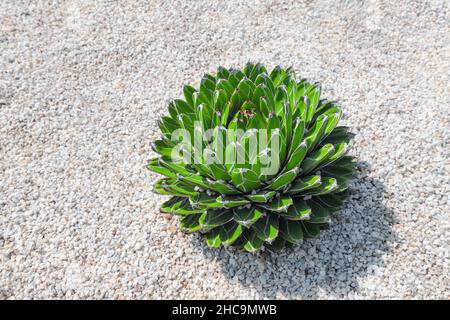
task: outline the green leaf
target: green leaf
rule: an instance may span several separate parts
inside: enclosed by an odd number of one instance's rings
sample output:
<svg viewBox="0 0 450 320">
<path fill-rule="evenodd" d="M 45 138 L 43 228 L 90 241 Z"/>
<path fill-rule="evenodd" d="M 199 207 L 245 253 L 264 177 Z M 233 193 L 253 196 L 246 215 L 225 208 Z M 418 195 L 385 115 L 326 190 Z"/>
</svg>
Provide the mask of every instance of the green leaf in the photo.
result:
<svg viewBox="0 0 450 320">
<path fill-rule="evenodd" d="M 197 213 L 199 214 L 194 214 L 183 216 L 181 217 L 180 222 L 180 226 L 184 229 L 185 229 L 189 232 L 193 232 L 198 231 L 202 228 L 199 222 L 199 219 L 202 214 L 203 213 Z"/>
<path fill-rule="evenodd" d="M 256 192 L 249 195 L 246 195 L 246 198 L 253 202 L 261 203 L 265 203 L 267 202 L 275 196 L 276 192 L 274 191 L 270 191 L 266 190 L 264 191 Z"/>
<path fill-rule="evenodd" d="M 348 147 L 349 146 L 345 143 L 341 143 L 337 145 L 334 145 L 335 149 L 335 150 L 334 154 L 330 156 L 328 160 L 323 164 L 320 166 L 322 167 L 334 162 L 342 157 L 346 154 Z"/>
<path fill-rule="evenodd" d="M 328 120 L 328 118 L 326 115 L 322 115 L 317 118 L 317 119 L 314 126 L 310 131 L 306 137 L 305 139 L 307 144 L 310 151 L 314 150 L 315 146 L 318 144 L 322 137 L 325 131 Z"/>
<path fill-rule="evenodd" d="M 209 107 L 209 106 L 202 103 L 198 107 L 197 114 L 198 112 L 198 118 L 202 124 L 205 131 L 213 126 L 213 109 Z"/>
<path fill-rule="evenodd" d="M 214 81 L 207 77 L 203 77 L 200 83 L 200 91 L 207 91 L 207 90 L 212 92 L 216 89 L 216 85 Z"/>
<path fill-rule="evenodd" d="M 281 216 L 286 219 L 291 220 L 305 220 L 309 219 L 312 212 L 311 208 L 302 200 L 294 198 L 294 202 L 292 206 L 291 205 L 286 213 L 280 213 Z"/>
<path fill-rule="evenodd" d="M 264 209 L 271 211 L 278 212 L 287 212 L 288 208 L 293 204 L 293 201 L 291 197 L 287 196 L 280 196 L 282 197 L 277 197 L 275 198 L 271 201 L 267 203 L 258 203 L 257 205 Z"/>
<path fill-rule="evenodd" d="M 235 89 L 237 87 L 239 83 L 245 76 L 245 75 L 242 71 L 238 70 L 233 70 L 230 75 L 228 79 Z"/>
<path fill-rule="evenodd" d="M 279 222 L 280 229 L 279 230 L 281 237 L 287 241 L 291 243 L 296 244 L 303 240 L 303 236 L 302 227 L 300 221 L 288 220 L 281 218 Z"/>
<path fill-rule="evenodd" d="M 176 209 L 178 209 L 182 204 L 185 200 L 185 198 L 183 197 L 172 197 L 172 198 L 168 200 L 161 205 L 161 211 L 168 213 L 175 213 Z"/>
<path fill-rule="evenodd" d="M 176 108 L 178 114 L 185 114 L 192 117 L 195 116 L 195 110 L 193 106 L 189 105 L 186 101 L 180 99 L 176 99 L 173 101 Z"/>
<path fill-rule="evenodd" d="M 241 100 L 244 101 L 250 99 L 253 93 L 256 88 L 252 81 L 247 78 L 243 78 L 240 82 L 237 88 L 239 90 L 237 91 L 239 95 Z"/>
<path fill-rule="evenodd" d="M 248 228 L 262 217 L 263 213 L 262 211 L 256 208 L 253 207 L 249 209 L 245 208 L 241 209 L 233 209 L 234 213 L 234 219 L 235 221 L 243 226 Z"/>
<path fill-rule="evenodd" d="M 309 103 L 307 111 L 306 123 L 309 123 L 312 119 L 316 111 L 316 109 L 320 99 L 321 90 L 320 86 L 316 85 L 314 85 L 314 86 L 310 91 L 308 95 L 309 97 Z"/>
<path fill-rule="evenodd" d="M 293 152 L 289 158 L 286 165 L 284 170 L 287 170 L 298 169 L 307 153 L 308 149 L 306 142 L 307 141 L 303 141 Z"/>
<path fill-rule="evenodd" d="M 224 181 L 218 180 L 214 181 L 210 180 L 207 179 L 208 186 L 210 189 L 215 191 L 223 195 L 236 195 L 241 193 L 231 185 L 227 183 Z"/>
<path fill-rule="evenodd" d="M 192 175 L 179 177 L 180 180 L 191 185 L 192 185 L 196 186 L 200 188 L 207 189 L 209 188 L 209 184 L 207 182 L 205 178 L 199 175 L 191 174 Z"/>
<path fill-rule="evenodd" d="M 342 205 L 343 204 L 343 200 L 338 196 L 334 194 L 325 194 L 327 195 L 322 195 L 314 197 L 315 200 L 323 206 L 330 210 L 334 211 L 339 209 Z"/>
<path fill-rule="evenodd" d="M 271 243 L 266 243 L 264 244 L 267 249 L 273 252 L 280 252 L 285 247 L 286 241 L 285 239 L 279 236 Z"/>
<path fill-rule="evenodd" d="M 304 233 L 306 237 L 310 238 L 315 237 L 320 234 L 320 226 L 317 224 L 311 223 L 304 221 L 302 221 L 302 228 Z"/>
<path fill-rule="evenodd" d="M 189 106 L 193 109 L 194 109 L 194 102 L 193 95 L 196 91 L 193 87 L 189 85 L 185 85 L 183 89 L 183 93 L 186 101 Z"/>
<path fill-rule="evenodd" d="M 223 90 L 227 93 L 230 98 L 232 94 L 233 94 L 235 89 L 234 88 L 232 84 L 227 80 L 223 79 L 219 79 L 216 86 L 217 88 Z"/>
<path fill-rule="evenodd" d="M 175 179 L 160 179 L 155 185 L 155 189 L 158 193 L 167 195 L 171 195 L 184 197 L 192 195 L 197 195 L 198 193 L 193 187 L 182 183 L 179 181 Z"/>
<path fill-rule="evenodd" d="M 218 67 L 217 77 L 223 79 L 229 79 L 227 78 L 231 75 L 230 74 L 229 70 L 221 66 Z"/>
<path fill-rule="evenodd" d="M 227 197 L 222 196 L 217 199 L 222 205 L 223 206 L 227 208 L 231 208 L 235 207 L 242 206 L 249 204 L 251 202 L 247 199 L 242 197 L 236 196 L 225 196 Z"/>
<path fill-rule="evenodd" d="M 342 116 L 342 111 L 338 108 L 336 106 L 337 110 L 335 112 L 331 113 L 326 113 L 326 114 L 328 117 L 328 119 L 325 131 L 324 132 L 324 137 L 328 136 L 335 128 L 340 120 Z"/>
<path fill-rule="evenodd" d="M 222 207 L 222 203 L 217 200 L 217 196 L 215 195 L 209 195 L 206 193 L 197 193 L 197 194 L 190 197 L 189 199 L 191 204 L 195 207 L 208 208 L 208 209 L 213 208 L 218 208 Z"/>
<path fill-rule="evenodd" d="M 255 223 L 254 223 L 252 227 L 256 232 L 257 236 L 262 240 L 271 243 L 278 235 L 278 216 L 275 214 L 267 214 L 267 216 L 260 219 Z"/>
<path fill-rule="evenodd" d="M 206 234 L 207 244 L 212 248 L 219 248 L 222 243 L 220 236 L 220 232 L 221 228 L 216 228 L 214 229 L 213 229 L 207 233 Z"/>
<path fill-rule="evenodd" d="M 152 146 L 153 151 L 159 154 L 164 157 L 171 157 L 173 148 L 173 144 L 169 141 L 165 139 L 163 140 L 157 140 L 153 142 L 151 146 Z"/>
<path fill-rule="evenodd" d="M 253 171 L 249 169 L 245 168 L 236 168 L 238 169 L 234 169 L 231 175 L 233 184 L 238 190 L 245 192 L 249 192 L 261 186 L 261 182 L 257 174 Z"/>
<path fill-rule="evenodd" d="M 226 169 L 226 168 L 224 165 L 215 163 L 213 163 L 209 165 L 211 171 L 215 179 L 215 180 L 219 180 L 230 181 L 231 179 L 231 177 Z"/>
<path fill-rule="evenodd" d="M 304 193 L 302 194 L 305 195 L 322 195 L 331 193 L 335 191 L 339 188 L 339 186 L 336 179 L 331 177 L 323 177 L 322 175 L 321 180 L 321 185 L 315 188 Z"/>
<path fill-rule="evenodd" d="M 306 157 L 302 163 L 301 167 L 302 171 L 302 174 L 307 174 L 312 171 L 326 161 L 330 157 L 334 154 L 335 150 L 333 145 L 329 144 L 327 144 L 322 147 L 322 148 L 315 152 L 310 156 Z"/>
<path fill-rule="evenodd" d="M 329 222 L 329 218 L 330 212 L 326 208 L 322 206 L 318 203 L 313 200 L 308 200 L 308 206 L 312 209 L 312 213 L 309 220 L 307 221 L 310 223 L 320 223 L 320 224 Z"/>
<path fill-rule="evenodd" d="M 255 252 L 262 248 L 263 243 L 263 240 L 261 240 L 253 229 L 248 229 L 243 232 L 242 237 L 244 242 L 243 243 L 245 249 L 250 252 Z"/>
<path fill-rule="evenodd" d="M 232 221 L 230 221 L 221 227 L 220 232 L 220 236 L 221 242 L 225 245 L 232 245 L 241 235 L 243 231 L 243 229 L 241 225 Z"/>
<path fill-rule="evenodd" d="M 299 173 L 299 169 L 298 167 L 294 167 L 294 168 L 280 175 L 269 185 L 265 188 L 267 189 L 276 191 L 281 190 L 285 188 L 296 178 L 298 173 Z"/>
<path fill-rule="evenodd" d="M 168 139 L 170 139 L 173 131 L 179 128 L 178 122 L 172 118 L 171 117 L 163 116 L 158 122 L 158 124 L 162 132 L 166 137 Z"/>
<path fill-rule="evenodd" d="M 152 171 L 157 173 L 161 174 L 170 178 L 176 178 L 176 172 L 175 172 L 164 167 L 160 165 L 158 159 L 156 158 L 151 160 L 150 160 L 148 164 L 147 163 L 147 168 Z"/>
<path fill-rule="evenodd" d="M 348 144 L 354 136 L 355 135 L 349 132 L 347 127 L 337 127 L 320 143 L 325 144 L 329 143 L 333 144 L 337 144 L 342 143 L 344 142 Z"/>
<path fill-rule="evenodd" d="M 225 224 L 233 219 L 233 212 L 232 210 L 224 209 L 213 209 L 203 213 L 199 219 L 199 222 L 202 227 L 210 228 L 214 228 Z"/>
<path fill-rule="evenodd" d="M 310 176 L 298 178 L 292 183 L 291 187 L 288 191 L 289 194 L 296 194 L 309 190 L 319 187 L 321 184 L 321 176 L 319 175 L 312 175 L 314 176 Z"/>
<path fill-rule="evenodd" d="M 289 145 L 289 149 L 288 156 L 291 156 L 296 149 L 298 148 L 302 141 L 304 133 L 305 128 L 305 124 L 303 120 L 302 121 L 300 117 L 296 117 L 294 126 L 293 130 L 293 133 L 291 141 Z"/>
<path fill-rule="evenodd" d="M 189 199 L 185 198 L 181 203 L 174 211 L 174 213 L 182 215 L 187 215 L 191 214 L 200 213 L 204 212 L 204 208 L 194 206 L 190 203 Z"/>
<path fill-rule="evenodd" d="M 189 170 L 186 166 L 186 165 L 180 162 L 175 162 L 167 161 L 163 159 L 159 158 L 158 160 L 158 164 L 173 172 L 176 176 L 178 175 L 185 176 L 189 176 L 193 174 L 193 171 Z"/>
</svg>

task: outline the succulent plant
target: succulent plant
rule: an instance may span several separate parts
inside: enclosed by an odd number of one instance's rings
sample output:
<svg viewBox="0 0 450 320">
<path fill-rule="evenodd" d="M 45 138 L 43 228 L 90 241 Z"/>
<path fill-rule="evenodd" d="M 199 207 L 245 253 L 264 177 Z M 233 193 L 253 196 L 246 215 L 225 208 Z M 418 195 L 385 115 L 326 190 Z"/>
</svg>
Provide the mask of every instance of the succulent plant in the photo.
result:
<svg viewBox="0 0 450 320">
<path fill-rule="evenodd" d="M 153 149 L 159 156 L 148 163 L 148 169 L 166 176 L 155 184 L 154 189 L 160 194 L 173 196 L 161 206 L 161 211 L 180 216 L 181 227 L 190 232 L 202 232 L 209 246 L 216 248 L 225 245 L 237 246 L 251 252 L 264 248 L 275 251 L 300 242 L 304 238 L 317 236 L 322 227 L 327 225 L 331 213 L 341 208 L 354 170 L 353 158 L 345 154 L 352 136 L 346 127 L 337 127 L 343 113 L 337 104 L 320 98 L 321 90 L 318 84 L 296 79 L 294 69 L 277 67 L 269 73 L 263 65 L 248 63 L 243 70 L 219 68 L 216 75 L 205 75 L 202 79 L 198 90 L 188 85 L 183 88 L 184 98 L 168 103 L 169 115 L 162 117 L 159 124 L 163 137 L 152 144 Z"/>
</svg>

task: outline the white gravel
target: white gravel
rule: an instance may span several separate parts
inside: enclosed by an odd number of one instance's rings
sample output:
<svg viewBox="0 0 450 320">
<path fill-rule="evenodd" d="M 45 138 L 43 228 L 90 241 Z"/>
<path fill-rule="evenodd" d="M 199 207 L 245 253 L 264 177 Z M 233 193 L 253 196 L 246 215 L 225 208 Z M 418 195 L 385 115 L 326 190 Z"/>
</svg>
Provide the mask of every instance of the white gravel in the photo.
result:
<svg viewBox="0 0 450 320">
<path fill-rule="evenodd" d="M 450 171 L 449 157 L 450 119 L 450 18 L 448 1 L 347 1 L 238 1 L 122 1 L 120 6 L 111 1 L 31 1 L 1 0 L 0 11 L 0 298 L 298 298 L 401 298 L 450 299 Z M 219 65 L 239 67 L 247 61 L 293 66 L 303 76 L 322 83 L 326 96 L 341 102 L 347 115 L 344 121 L 357 135 L 352 152 L 359 162 L 358 176 L 352 185 L 352 194 L 345 209 L 333 219 L 333 225 L 318 238 L 279 255 L 253 255 L 226 250 L 212 251 L 196 237 L 179 232 L 176 218 L 168 219 L 157 210 L 164 198 L 149 191 L 157 176 L 144 170 L 151 142 L 160 135 L 155 120 L 166 111 L 166 100 L 180 96 L 183 83 L 193 83 Z"/>
</svg>

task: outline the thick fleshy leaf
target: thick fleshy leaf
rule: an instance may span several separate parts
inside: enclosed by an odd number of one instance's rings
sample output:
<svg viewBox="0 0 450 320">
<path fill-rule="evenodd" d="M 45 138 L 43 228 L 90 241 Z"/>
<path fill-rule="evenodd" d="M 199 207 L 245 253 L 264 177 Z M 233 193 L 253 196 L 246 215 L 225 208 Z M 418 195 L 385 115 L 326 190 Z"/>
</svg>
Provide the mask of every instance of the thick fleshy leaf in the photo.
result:
<svg viewBox="0 0 450 320">
<path fill-rule="evenodd" d="M 221 227 L 220 232 L 220 238 L 223 244 L 226 245 L 232 245 L 241 235 L 243 231 L 243 227 L 239 224 L 235 222 L 231 221 Z"/>
<path fill-rule="evenodd" d="M 308 149 L 306 141 L 303 141 L 293 152 L 290 156 L 288 160 L 284 170 L 290 170 L 299 167 L 304 159 L 307 153 Z"/>
<path fill-rule="evenodd" d="M 199 219 L 199 223 L 200 223 L 202 227 L 213 228 L 223 225 L 233 219 L 233 212 L 232 210 L 224 209 L 218 209 L 214 210 L 207 210 L 209 211 L 203 213 Z"/>
<path fill-rule="evenodd" d="M 305 123 L 300 117 L 296 117 L 295 124 L 293 130 L 292 138 L 289 144 L 289 151 L 288 155 L 290 158 L 293 153 L 299 146 L 302 142 L 305 129 Z"/>
<path fill-rule="evenodd" d="M 197 193 L 197 194 L 190 197 L 189 200 L 191 204 L 195 207 L 208 208 L 206 209 L 218 208 L 222 207 L 222 203 L 217 200 L 218 196 L 216 195 L 210 195 L 206 193 Z"/>
<path fill-rule="evenodd" d="M 329 144 L 327 144 L 322 147 L 322 148 L 315 152 L 311 155 L 306 157 L 303 161 L 301 166 L 302 172 L 302 174 L 307 174 L 314 170 L 314 169 L 318 167 L 330 157 L 334 154 L 335 149 L 333 145 Z"/>
<path fill-rule="evenodd" d="M 250 252 L 255 252 L 262 248 L 264 242 L 257 235 L 256 231 L 252 229 L 248 229 L 244 231 L 242 235 L 243 239 L 243 244 L 245 249 Z"/>
<path fill-rule="evenodd" d="M 216 86 L 217 88 L 225 91 L 225 93 L 226 91 L 228 95 L 230 98 L 234 91 L 235 90 L 233 86 L 228 80 L 224 79 L 219 79 L 217 82 Z"/>
<path fill-rule="evenodd" d="M 160 179 L 155 185 L 155 189 L 158 193 L 168 195 L 179 196 L 183 197 L 197 195 L 198 193 L 194 188 L 194 187 L 184 184 L 179 181 L 175 179 Z"/>
<path fill-rule="evenodd" d="M 276 191 L 281 190 L 285 188 L 296 178 L 299 171 L 299 167 L 296 167 L 280 175 L 276 178 L 275 178 L 273 182 L 266 187 L 266 189 Z"/>
<path fill-rule="evenodd" d="M 307 202 L 312 211 L 312 213 L 309 220 L 307 221 L 310 223 L 327 223 L 329 222 L 329 218 L 330 212 L 326 208 L 322 206 L 318 203 L 313 200 L 310 200 Z"/>
<path fill-rule="evenodd" d="M 287 196 L 282 196 L 280 197 L 276 197 L 271 201 L 267 203 L 262 203 L 256 204 L 266 210 L 277 212 L 287 212 L 288 208 L 293 204 L 293 201 L 291 197 Z"/>
<path fill-rule="evenodd" d="M 256 232 L 257 236 L 262 240 L 271 243 L 278 235 L 279 226 L 278 225 L 278 216 L 275 214 L 267 214 L 266 217 L 261 218 L 257 222 L 252 225 L 252 230 L 253 228 Z"/>
<path fill-rule="evenodd" d="M 225 165 L 219 164 L 214 163 L 209 165 L 211 171 L 215 179 L 215 180 L 219 180 L 230 181 L 231 179 L 231 177 L 226 169 Z"/>
<path fill-rule="evenodd" d="M 193 95 L 196 91 L 192 86 L 186 85 L 185 85 L 183 89 L 183 93 L 186 101 L 188 104 L 192 109 L 194 108 L 194 104 Z"/>
<path fill-rule="evenodd" d="M 288 220 L 281 218 L 280 219 L 279 224 L 280 228 L 279 231 L 282 238 L 291 243 L 295 244 L 300 242 L 303 238 L 303 233 L 301 223 L 300 221 Z"/>
<path fill-rule="evenodd" d="M 206 179 L 207 178 L 201 177 L 203 176 L 197 175 L 191 174 L 191 175 L 183 177 L 179 177 L 180 180 L 194 186 L 196 186 L 203 189 L 208 189 L 209 185 Z"/>
<path fill-rule="evenodd" d="M 289 207 L 288 211 L 284 213 L 280 213 L 281 216 L 286 219 L 291 220 L 305 220 L 309 219 L 312 212 L 310 207 L 303 200 L 294 198 L 294 202 L 292 206 Z"/>
<path fill-rule="evenodd" d="M 314 126 L 309 132 L 305 138 L 306 142 L 308 146 L 308 150 L 313 151 L 316 145 L 318 144 L 322 137 L 325 131 L 328 120 L 328 117 L 325 115 L 321 115 L 316 121 Z"/>
<path fill-rule="evenodd" d="M 214 228 L 206 234 L 207 244 L 212 248 L 219 248 L 222 243 L 220 236 L 220 232 L 221 228 Z"/>
<path fill-rule="evenodd" d="M 315 200 L 323 206 L 330 210 L 334 211 L 339 209 L 342 205 L 343 204 L 343 200 L 338 196 L 334 194 L 325 194 L 327 195 L 323 195 L 314 197 Z"/>
<path fill-rule="evenodd" d="M 228 78 L 230 74 L 229 70 L 221 66 L 218 67 L 217 77 L 220 78 L 224 79 L 228 79 Z"/>
<path fill-rule="evenodd" d="M 326 166 L 336 161 L 342 157 L 344 156 L 347 151 L 347 144 L 345 143 L 341 143 L 337 145 L 334 145 L 335 149 L 334 153 L 328 159 L 325 163 L 320 166 L 322 167 Z"/>
<path fill-rule="evenodd" d="M 173 131 L 179 128 L 179 126 L 178 121 L 177 121 L 170 117 L 164 116 L 158 121 L 158 123 L 159 127 L 164 135 L 165 135 L 167 139 L 170 139 Z"/>
<path fill-rule="evenodd" d="M 347 127 L 337 127 L 320 143 L 324 144 L 329 143 L 333 144 L 337 144 L 342 143 L 344 142 L 348 144 L 354 136 L 355 135 L 349 132 Z"/>
<path fill-rule="evenodd" d="M 247 199 L 243 197 L 237 196 L 223 196 L 218 198 L 218 201 L 221 202 L 222 206 L 223 206 L 227 208 L 232 208 L 246 205 L 250 203 L 251 202 Z"/>
<path fill-rule="evenodd" d="M 208 188 L 223 195 L 236 195 L 242 193 L 228 183 L 224 181 L 218 180 L 213 180 L 205 179 L 208 184 Z"/>
<path fill-rule="evenodd" d="M 160 159 L 157 159 L 159 165 L 164 167 L 176 174 L 174 175 L 188 176 L 192 175 L 194 172 L 188 169 L 183 163 L 179 162 L 175 162 L 167 161 L 163 159 L 159 158 Z"/>
<path fill-rule="evenodd" d="M 148 169 L 152 171 L 163 175 L 170 178 L 176 178 L 177 174 L 173 171 L 166 168 L 160 165 L 158 159 L 153 159 L 151 160 L 150 160 L 147 166 Z"/>
<path fill-rule="evenodd" d="M 234 213 L 234 220 L 245 227 L 249 228 L 249 227 L 261 218 L 263 214 L 263 212 L 257 208 L 251 207 L 253 208 L 233 209 Z"/>
<path fill-rule="evenodd" d="M 253 202 L 260 203 L 265 203 L 267 202 L 274 197 L 276 193 L 275 191 L 265 190 L 264 191 L 256 192 L 249 195 L 246 195 L 246 198 Z"/>
<path fill-rule="evenodd" d="M 239 190 L 245 192 L 250 192 L 255 189 L 256 189 L 261 186 L 261 182 L 257 174 L 253 171 L 249 169 L 245 168 L 240 168 L 233 170 L 233 171 L 231 175 L 234 186 Z"/>
<path fill-rule="evenodd" d="M 317 187 L 313 189 L 307 191 L 302 194 L 305 195 L 323 195 L 331 193 L 337 190 L 339 187 L 338 183 L 336 179 L 331 177 L 323 177 L 322 175 L 321 180 L 321 184 Z"/>
<path fill-rule="evenodd" d="M 318 104 L 320 99 L 321 90 L 320 86 L 316 85 L 314 85 L 314 87 L 310 89 L 310 91 L 308 95 L 309 99 L 309 103 L 307 113 L 306 119 L 306 123 L 309 123 L 312 119 L 315 113 Z"/>
<path fill-rule="evenodd" d="M 186 215 L 204 212 L 204 208 L 195 206 L 190 203 L 189 199 L 185 198 L 182 202 L 180 206 L 177 207 L 174 211 L 174 213 L 182 215 Z"/>
<path fill-rule="evenodd" d="M 154 151 L 162 156 L 170 158 L 172 155 L 173 145 L 170 141 L 163 139 L 165 140 L 156 140 L 153 144 L 152 142 L 152 147 L 153 151 Z"/>
<path fill-rule="evenodd" d="M 303 233 L 304 233 L 305 237 L 311 238 L 312 237 L 316 237 L 320 232 L 320 228 L 319 224 L 310 223 L 305 221 L 301 221 Z"/>
<path fill-rule="evenodd" d="M 264 244 L 266 248 L 273 252 L 279 252 L 283 249 L 284 249 L 286 244 L 286 240 L 280 236 L 278 236 L 275 240 L 270 243 L 266 243 Z"/>
<path fill-rule="evenodd" d="M 253 82 L 247 78 L 243 78 L 240 82 L 237 88 L 239 90 L 237 91 L 241 100 L 242 102 L 251 98 L 251 96 L 256 88 Z"/>
<path fill-rule="evenodd" d="M 180 222 L 180 226 L 184 229 L 185 229 L 189 232 L 193 232 L 198 231 L 202 228 L 199 222 L 199 219 L 202 214 L 203 213 L 196 213 L 198 214 L 194 214 L 183 216 L 181 217 Z"/>
<path fill-rule="evenodd" d="M 208 77 L 204 77 L 201 81 L 200 86 L 200 91 L 206 91 L 206 90 L 210 91 L 214 91 L 216 87 L 215 81 Z"/>
<path fill-rule="evenodd" d="M 161 205 L 161 211 L 168 213 L 175 213 L 176 209 L 178 209 L 182 204 L 185 200 L 185 198 L 183 197 L 172 197 L 172 198 L 168 200 Z"/>
<path fill-rule="evenodd" d="M 291 187 L 288 191 L 289 194 L 299 194 L 299 193 L 319 187 L 321 184 L 321 176 L 319 175 L 314 175 L 312 176 L 308 176 L 295 179 L 291 186 Z"/>
</svg>

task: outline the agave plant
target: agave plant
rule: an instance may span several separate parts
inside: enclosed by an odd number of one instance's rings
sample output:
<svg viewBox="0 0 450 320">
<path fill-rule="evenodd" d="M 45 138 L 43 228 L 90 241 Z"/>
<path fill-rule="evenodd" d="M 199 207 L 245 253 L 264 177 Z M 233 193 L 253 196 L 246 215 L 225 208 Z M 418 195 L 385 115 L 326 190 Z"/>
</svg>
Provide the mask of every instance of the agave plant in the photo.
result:
<svg viewBox="0 0 450 320">
<path fill-rule="evenodd" d="M 154 142 L 153 150 L 160 155 L 149 162 L 148 169 L 166 176 L 155 184 L 155 191 L 161 194 L 173 196 L 160 207 L 163 212 L 180 216 L 181 227 L 190 232 L 202 232 L 209 246 L 216 248 L 222 245 L 234 245 L 252 252 L 265 248 L 275 252 L 300 241 L 304 238 L 317 236 L 321 228 L 327 224 L 331 213 L 341 208 L 354 170 L 354 160 L 346 154 L 352 135 L 346 127 L 337 127 L 343 113 L 336 103 L 321 99 L 321 90 L 318 84 L 296 79 L 294 69 L 277 67 L 269 73 L 263 65 L 248 63 L 243 70 L 219 68 L 216 75 L 204 75 L 198 89 L 188 85 L 184 87 L 184 99 L 175 100 L 168 105 L 169 115 L 161 118 L 159 124 L 163 138 Z M 244 131 L 239 140 L 229 141 L 230 132 Z M 260 134 L 261 130 L 267 130 L 267 140 Z M 241 155 L 240 161 L 228 155 Z M 196 141 L 199 131 L 202 139 Z"/>
</svg>

